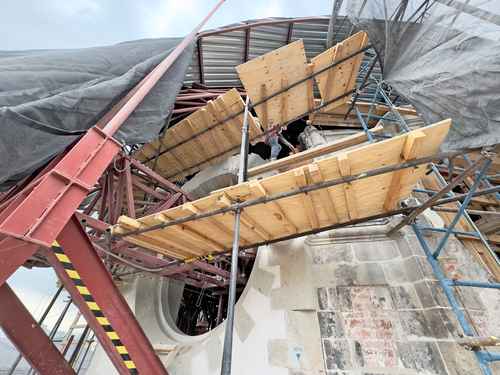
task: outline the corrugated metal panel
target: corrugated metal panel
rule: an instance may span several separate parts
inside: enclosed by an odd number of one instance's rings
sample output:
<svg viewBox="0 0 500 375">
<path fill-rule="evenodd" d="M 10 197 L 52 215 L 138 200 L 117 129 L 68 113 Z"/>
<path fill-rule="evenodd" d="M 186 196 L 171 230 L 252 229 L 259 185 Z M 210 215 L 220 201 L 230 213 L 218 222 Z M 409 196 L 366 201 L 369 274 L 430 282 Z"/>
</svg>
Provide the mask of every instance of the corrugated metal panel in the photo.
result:
<svg viewBox="0 0 500 375">
<path fill-rule="evenodd" d="M 235 67 L 244 62 L 245 56 L 246 30 L 225 30 L 250 26 L 247 56 L 249 60 L 286 45 L 288 41 L 290 23 L 293 23 L 290 42 L 300 39 L 303 39 L 307 58 L 311 59 L 325 50 L 329 18 L 299 19 L 270 18 L 266 19 L 247 21 L 210 31 L 210 35 L 201 38 L 203 73 L 204 82 L 200 82 L 201 77 L 199 67 L 198 53 L 196 53 L 185 80 L 186 86 L 196 82 L 202 83 L 209 87 L 234 86 L 241 86 Z M 346 17 L 339 16 L 334 26 L 334 42 L 336 43 L 348 37 L 352 31 L 352 25 Z M 373 53 L 366 53 L 358 80 L 359 85 L 362 81 L 368 66 L 372 59 Z M 371 85 L 362 92 L 361 99 L 367 100 L 373 96 L 375 86 Z M 371 74 L 376 77 L 380 77 L 380 69 L 377 65 Z M 261 23 L 282 22 L 278 24 L 263 24 Z"/>
</svg>

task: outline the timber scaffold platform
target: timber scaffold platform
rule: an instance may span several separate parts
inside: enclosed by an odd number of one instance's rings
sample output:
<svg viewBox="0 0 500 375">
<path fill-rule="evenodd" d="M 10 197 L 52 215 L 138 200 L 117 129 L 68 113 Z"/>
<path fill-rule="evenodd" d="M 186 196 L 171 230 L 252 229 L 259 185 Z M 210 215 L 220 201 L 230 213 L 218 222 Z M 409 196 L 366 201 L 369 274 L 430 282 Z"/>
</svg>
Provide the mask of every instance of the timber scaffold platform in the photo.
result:
<svg viewBox="0 0 500 375">
<path fill-rule="evenodd" d="M 136 245 L 182 260 L 224 252 L 231 248 L 233 233 L 234 211 L 220 209 L 229 208 L 236 203 L 256 201 L 264 197 L 285 195 L 281 198 L 267 202 L 249 205 L 242 210 L 240 239 L 242 247 L 252 247 L 308 232 L 328 228 L 335 224 L 351 222 L 393 210 L 400 201 L 408 197 L 419 179 L 424 176 L 426 168 L 424 164 L 388 172 L 307 192 L 286 196 L 288 192 L 324 182 L 340 180 L 365 173 L 369 175 L 372 170 L 434 155 L 447 134 L 452 120 L 444 120 L 437 123 L 381 142 L 369 144 L 347 151 L 339 151 L 324 159 L 278 174 L 260 179 L 255 179 L 213 192 L 208 196 L 171 209 L 137 219 L 121 216 L 113 229 L 113 233 Z M 167 224 L 175 220 L 173 225 Z"/>
</svg>

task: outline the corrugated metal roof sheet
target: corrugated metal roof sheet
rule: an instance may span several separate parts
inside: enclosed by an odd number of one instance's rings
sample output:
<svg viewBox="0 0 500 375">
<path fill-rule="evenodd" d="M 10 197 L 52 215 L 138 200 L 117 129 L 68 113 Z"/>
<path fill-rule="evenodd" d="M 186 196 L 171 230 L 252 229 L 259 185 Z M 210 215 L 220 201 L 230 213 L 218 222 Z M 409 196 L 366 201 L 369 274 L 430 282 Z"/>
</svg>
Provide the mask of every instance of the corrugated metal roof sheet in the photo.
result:
<svg viewBox="0 0 500 375">
<path fill-rule="evenodd" d="M 328 29 L 329 17 L 310 17 L 308 18 L 271 18 L 247 21 L 208 31 L 201 33 L 199 45 L 185 79 L 184 83 L 188 86 L 194 82 L 201 83 L 209 87 L 242 86 L 234 67 L 242 63 L 281 47 L 298 39 L 303 39 L 308 60 L 312 58 L 325 50 Z M 341 41 L 349 36 L 352 31 L 352 26 L 346 17 L 339 16 L 334 26 L 334 37 L 335 43 Z M 367 52 L 358 78 L 359 82 L 364 78 L 363 67 L 367 67 L 375 53 Z M 372 74 L 379 74 L 380 70 L 377 65 Z M 200 74 L 200 63 L 201 61 L 202 74 Z M 368 93 L 374 90 L 368 87 Z M 248 47 L 246 44 L 248 32 Z M 201 60 L 199 55 L 201 49 Z"/>
</svg>

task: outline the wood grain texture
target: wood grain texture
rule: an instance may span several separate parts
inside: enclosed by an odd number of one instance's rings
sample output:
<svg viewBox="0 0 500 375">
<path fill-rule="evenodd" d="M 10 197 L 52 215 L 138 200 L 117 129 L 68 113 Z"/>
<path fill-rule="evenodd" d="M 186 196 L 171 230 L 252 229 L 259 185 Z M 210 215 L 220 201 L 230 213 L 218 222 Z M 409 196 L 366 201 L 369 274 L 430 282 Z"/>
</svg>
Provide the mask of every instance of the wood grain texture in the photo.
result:
<svg viewBox="0 0 500 375">
<path fill-rule="evenodd" d="M 146 228 L 159 223 L 217 209 L 238 201 L 245 201 L 292 190 L 299 186 L 311 185 L 318 181 L 328 181 L 369 171 L 380 167 L 399 164 L 404 153 L 410 158 L 419 158 L 435 154 L 448 132 L 452 120 L 445 120 L 433 125 L 383 141 L 340 152 L 321 160 L 279 174 L 214 191 L 211 195 L 159 213 L 138 219 L 120 217 L 113 231 L 122 234 L 135 228 Z M 245 207 L 241 230 L 241 243 L 246 246 L 284 237 L 291 234 L 305 232 L 315 228 L 324 228 L 337 223 L 347 223 L 353 219 L 367 217 L 385 212 L 384 204 L 390 191 L 391 197 L 397 202 L 408 197 L 412 189 L 425 172 L 426 165 L 406 169 L 398 179 L 398 191 L 392 187 L 395 171 L 303 194 L 299 194 L 268 203 Z M 125 236 L 124 240 L 179 259 L 188 259 L 201 252 L 206 255 L 229 250 L 232 242 L 234 214 L 227 213 L 153 231 L 140 235 Z M 190 231 L 184 230 L 187 225 Z"/>
<path fill-rule="evenodd" d="M 135 156 L 138 160 L 143 161 L 155 156 L 158 150 L 171 150 L 160 155 L 156 163 L 156 170 L 163 176 L 172 180 L 179 180 L 208 166 L 216 163 L 239 151 L 243 121 L 243 114 L 225 122 L 208 131 L 204 131 L 209 128 L 244 109 L 244 102 L 236 89 L 231 89 L 174 126 L 166 131 L 162 137 L 144 146 Z M 262 134 L 262 130 L 254 117 L 249 113 L 249 134 L 251 140 Z M 154 162 L 145 163 L 151 166 Z M 195 136 L 204 130 L 203 134 Z"/>
<path fill-rule="evenodd" d="M 265 97 L 273 94 L 285 87 L 307 77 L 309 69 L 302 40 L 298 40 L 292 43 L 263 55 L 236 67 L 239 76 L 252 103 L 257 103 Z M 256 112 L 264 129 L 285 123 L 309 111 L 309 92 L 311 86 L 304 82 L 256 107 Z"/>
<path fill-rule="evenodd" d="M 357 78 L 364 53 L 360 53 L 335 66 L 320 74 L 315 77 L 321 96 L 322 100 L 326 102 L 345 94 L 355 88 Z M 349 56 L 367 46 L 368 42 L 368 36 L 366 32 L 361 31 L 328 49 L 311 60 L 314 72 L 318 71 Z M 352 98 L 349 95 L 332 103 L 320 111 L 324 112 L 329 111 L 345 104 Z"/>
</svg>

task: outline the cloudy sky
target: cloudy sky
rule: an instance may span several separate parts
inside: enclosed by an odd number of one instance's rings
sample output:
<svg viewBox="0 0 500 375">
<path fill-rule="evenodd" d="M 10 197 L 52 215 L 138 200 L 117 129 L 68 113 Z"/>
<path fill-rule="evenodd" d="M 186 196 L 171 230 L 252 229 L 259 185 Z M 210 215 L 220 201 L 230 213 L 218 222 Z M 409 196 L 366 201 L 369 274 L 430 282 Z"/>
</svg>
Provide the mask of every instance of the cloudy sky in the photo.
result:
<svg viewBox="0 0 500 375">
<path fill-rule="evenodd" d="M 124 41 L 144 38 L 185 35 L 198 23 L 216 2 L 216 0 L 52 0 L 3 0 L 0 27 L 0 49 L 6 50 L 60 48 L 76 48 L 110 44 Z M 227 0 L 206 27 L 211 28 L 244 20 L 274 16 L 294 16 L 325 15 L 331 12 L 333 0 L 254 0 L 250 1 L 234 0 Z"/>
</svg>

